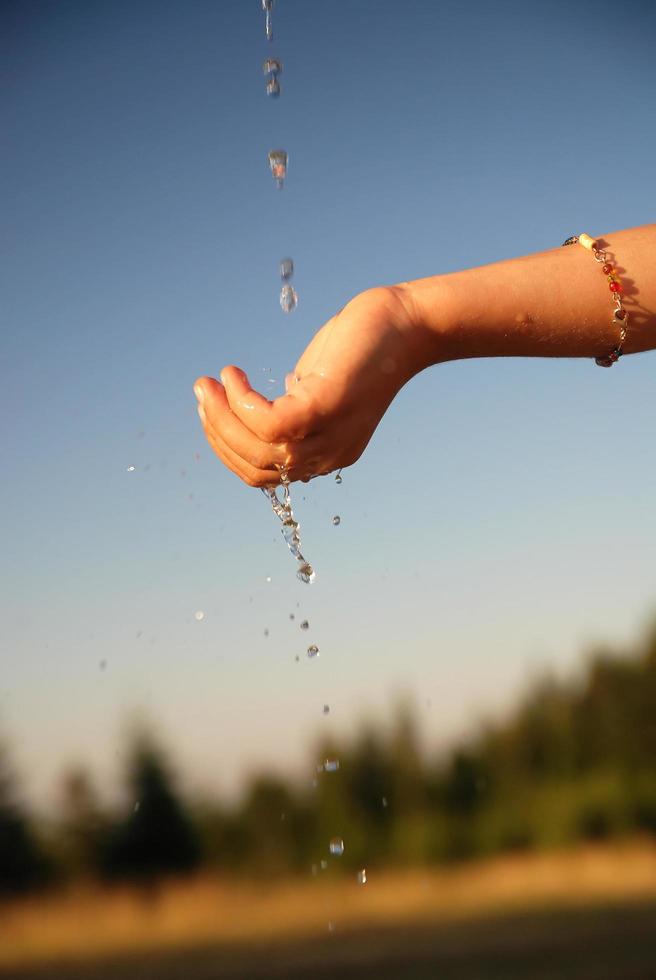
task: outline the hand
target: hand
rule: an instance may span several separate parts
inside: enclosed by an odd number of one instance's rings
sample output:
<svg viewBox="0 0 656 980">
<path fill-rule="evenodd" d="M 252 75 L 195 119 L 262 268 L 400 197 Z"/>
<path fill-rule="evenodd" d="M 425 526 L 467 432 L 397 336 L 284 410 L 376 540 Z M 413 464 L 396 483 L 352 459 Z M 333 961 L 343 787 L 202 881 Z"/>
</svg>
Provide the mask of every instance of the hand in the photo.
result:
<svg viewBox="0 0 656 980">
<path fill-rule="evenodd" d="M 386 409 L 405 382 L 425 366 L 411 305 L 403 286 L 375 288 L 358 295 L 319 330 L 286 380 L 287 394 L 271 402 L 252 389 L 245 374 L 234 365 L 221 371 L 221 382 L 209 377 L 199 378 L 194 387 L 199 403 L 199 413 L 207 439 L 219 458 L 248 485 L 258 487 L 279 484 L 282 467 L 291 481 L 308 479 L 354 463 L 363 452 Z"/>
</svg>

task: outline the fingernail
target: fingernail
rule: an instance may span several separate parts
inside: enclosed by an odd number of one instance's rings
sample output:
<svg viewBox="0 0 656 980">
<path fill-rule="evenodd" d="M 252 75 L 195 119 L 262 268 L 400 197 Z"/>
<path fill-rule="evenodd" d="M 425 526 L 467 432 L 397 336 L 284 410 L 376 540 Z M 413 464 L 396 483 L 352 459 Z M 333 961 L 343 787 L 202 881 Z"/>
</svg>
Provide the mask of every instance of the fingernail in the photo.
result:
<svg viewBox="0 0 656 980">
<path fill-rule="evenodd" d="M 202 402 L 204 397 L 204 392 L 202 386 L 198 384 L 194 386 L 194 392 L 199 402 Z"/>
</svg>

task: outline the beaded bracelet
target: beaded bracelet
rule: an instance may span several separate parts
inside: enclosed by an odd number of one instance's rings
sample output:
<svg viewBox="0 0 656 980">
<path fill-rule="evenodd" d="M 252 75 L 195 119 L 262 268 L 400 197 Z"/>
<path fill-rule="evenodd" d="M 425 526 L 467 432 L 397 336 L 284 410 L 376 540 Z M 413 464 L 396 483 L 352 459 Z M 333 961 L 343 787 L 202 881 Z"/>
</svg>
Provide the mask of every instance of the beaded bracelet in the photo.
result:
<svg viewBox="0 0 656 980">
<path fill-rule="evenodd" d="M 592 252 L 595 260 L 602 265 L 602 271 L 606 276 L 615 306 L 612 322 L 619 324 L 620 332 L 619 344 L 607 355 L 595 358 L 595 363 L 601 367 L 611 367 L 623 353 L 622 349 L 627 333 L 628 313 L 623 305 L 621 295 L 623 288 L 617 277 L 613 266 L 608 259 L 607 252 L 598 248 L 597 242 L 590 236 L 584 233 L 567 239 L 563 244 L 564 246 L 579 242 L 586 249 Z"/>
</svg>

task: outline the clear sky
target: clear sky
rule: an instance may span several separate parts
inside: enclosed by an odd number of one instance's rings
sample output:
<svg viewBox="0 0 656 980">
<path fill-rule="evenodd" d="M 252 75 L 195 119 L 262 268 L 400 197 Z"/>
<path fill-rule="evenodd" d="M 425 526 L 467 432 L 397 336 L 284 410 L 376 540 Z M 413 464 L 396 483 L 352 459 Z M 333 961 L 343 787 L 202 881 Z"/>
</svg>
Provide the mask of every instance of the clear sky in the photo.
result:
<svg viewBox="0 0 656 980">
<path fill-rule="evenodd" d="M 595 235 L 656 220 L 656 8 L 652 2 L 424 0 L 276 0 L 273 44 L 266 44 L 260 0 L 24 0 L 0 6 L 0 133 L 2 524 L 0 722 L 27 790 L 44 805 L 51 800 L 64 764 L 82 762 L 110 789 L 123 761 L 125 724 L 140 710 L 155 722 L 192 787 L 232 792 L 249 769 L 300 771 L 318 732 L 348 733 L 364 715 L 388 716 L 401 693 L 414 697 L 429 747 L 470 728 L 477 718 L 509 702 L 545 666 L 573 671 L 589 643 L 630 641 L 656 605 L 655 353 L 625 359 L 609 372 L 582 361 L 477 361 L 434 367 L 403 389 L 356 468 L 295 490 L 305 552 L 318 571 L 315 586 L 301 585 L 265 499 L 226 472 L 204 444 L 191 387 L 195 377 L 238 362 L 266 392 L 280 393 L 282 378 L 319 325 L 362 288 L 474 266 L 551 247 L 583 229 Z M 299 308 L 287 317 L 278 306 L 278 261 L 288 254 L 295 260 Z M 282 98 L 267 100 L 261 66 L 267 54 L 283 60 Z M 277 192 L 265 156 L 275 146 L 290 153 L 288 185 Z M 320 659 L 304 656 L 310 641 L 320 645 Z"/>
</svg>

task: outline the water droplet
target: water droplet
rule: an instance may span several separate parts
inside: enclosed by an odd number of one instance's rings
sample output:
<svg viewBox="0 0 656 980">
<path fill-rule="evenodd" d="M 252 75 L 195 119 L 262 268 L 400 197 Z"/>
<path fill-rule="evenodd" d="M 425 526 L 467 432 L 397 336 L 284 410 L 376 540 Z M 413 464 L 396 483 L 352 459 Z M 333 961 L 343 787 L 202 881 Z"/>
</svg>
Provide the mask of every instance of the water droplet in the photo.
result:
<svg viewBox="0 0 656 980">
<path fill-rule="evenodd" d="M 289 615 L 289 619 L 293 621 L 295 619 L 295 615 L 294 613 L 290 613 Z"/>
<path fill-rule="evenodd" d="M 194 615 L 195 620 L 199 622 L 203 620 L 205 617 L 205 613 L 201 610 L 197 610 Z"/>
<path fill-rule="evenodd" d="M 284 282 L 288 281 L 292 278 L 294 271 L 294 266 L 292 258 L 286 258 L 281 260 L 279 268 L 280 277 Z"/>
<path fill-rule="evenodd" d="M 267 637 L 269 636 L 269 630 L 270 629 L 266 628 L 264 630 L 264 636 Z"/>
<path fill-rule="evenodd" d="M 329 932 L 332 933 L 335 931 L 335 924 L 333 921 L 329 921 L 327 927 Z"/>
<path fill-rule="evenodd" d="M 297 577 L 303 582 L 307 584 L 312 584 L 315 580 L 316 576 L 313 568 L 309 563 L 305 562 L 297 569 Z"/>
<path fill-rule="evenodd" d="M 266 92 L 269 97 L 276 98 L 280 97 L 280 85 L 277 78 L 275 76 L 267 80 L 266 87 Z"/>
<path fill-rule="evenodd" d="M 268 41 L 273 41 L 273 36 L 271 18 L 271 13 L 274 0 L 262 0 L 262 8 L 265 13 L 265 32 Z"/>
<path fill-rule="evenodd" d="M 386 797 L 384 795 L 382 798 L 382 806 L 386 809 L 388 805 L 388 801 Z"/>
<path fill-rule="evenodd" d="M 282 150 L 271 150 L 268 155 L 269 164 L 273 176 L 277 183 L 278 188 L 282 189 L 287 173 L 288 159 L 288 155 L 286 151 Z"/>
<path fill-rule="evenodd" d="M 366 869 L 360 869 L 357 873 L 356 877 L 359 885 L 364 885 L 367 881 L 367 874 Z"/>
<path fill-rule="evenodd" d="M 342 856 L 344 849 L 344 843 L 342 839 L 338 837 L 330 839 L 329 845 L 329 849 L 331 854 L 335 856 Z"/>
<path fill-rule="evenodd" d="M 309 623 L 307 620 L 303 620 L 300 625 L 301 630 L 307 630 L 309 627 Z"/>
<path fill-rule="evenodd" d="M 337 526 L 341 523 L 341 519 L 339 515 L 335 515 L 332 520 L 333 526 Z"/>
<path fill-rule="evenodd" d="M 323 765 L 324 770 L 327 772 L 334 772 L 339 770 L 340 765 L 339 760 L 335 759 L 326 759 Z"/>
<path fill-rule="evenodd" d="M 135 470 L 135 466 L 133 465 L 128 465 L 127 468 L 127 472 L 134 472 Z"/>
<path fill-rule="evenodd" d="M 272 579 L 271 576 L 267 576 L 266 578 L 266 582 L 269 583 L 271 583 Z"/>
<path fill-rule="evenodd" d="M 341 469 L 340 469 L 335 476 L 335 480 L 336 484 L 341 485 L 343 481 L 341 474 Z"/>
<path fill-rule="evenodd" d="M 328 867 L 328 861 L 324 859 L 322 859 L 320 863 L 321 870 L 326 870 Z"/>
<path fill-rule="evenodd" d="M 314 658 L 319 656 L 319 649 L 317 645 L 313 644 L 307 648 L 307 654 L 309 658 Z"/>
<path fill-rule="evenodd" d="M 298 655 L 295 656 L 295 661 L 298 662 L 300 662 L 300 656 Z"/>
<path fill-rule="evenodd" d="M 294 287 L 287 283 L 282 286 L 280 294 L 280 305 L 284 313 L 290 313 L 294 311 L 298 304 L 298 297 Z"/>
<path fill-rule="evenodd" d="M 140 801 L 136 801 L 134 805 L 133 812 L 136 813 L 139 811 L 140 807 L 141 806 Z"/>
<path fill-rule="evenodd" d="M 325 715 L 329 714 L 330 710 L 330 706 L 328 704 L 324 704 L 323 707 L 323 714 Z"/>
<path fill-rule="evenodd" d="M 99 662 L 99 666 L 100 670 L 105 670 L 107 666 L 107 661 L 103 659 Z"/>
<path fill-rule="evenodd" d="M 282 73 L 283 67 L 281 62 L 275 58 L 266 58 L 263 63 L 263 73 L 266 77 Z"/>
</svg>

